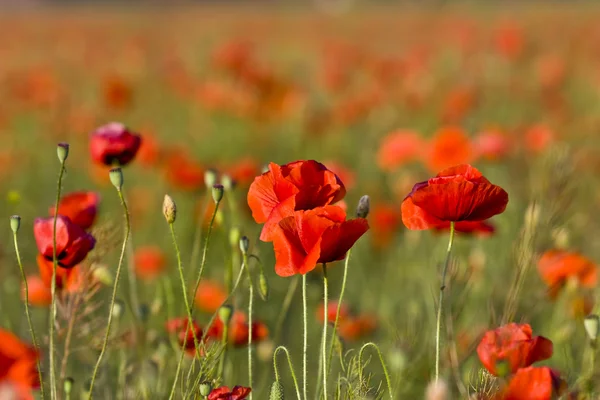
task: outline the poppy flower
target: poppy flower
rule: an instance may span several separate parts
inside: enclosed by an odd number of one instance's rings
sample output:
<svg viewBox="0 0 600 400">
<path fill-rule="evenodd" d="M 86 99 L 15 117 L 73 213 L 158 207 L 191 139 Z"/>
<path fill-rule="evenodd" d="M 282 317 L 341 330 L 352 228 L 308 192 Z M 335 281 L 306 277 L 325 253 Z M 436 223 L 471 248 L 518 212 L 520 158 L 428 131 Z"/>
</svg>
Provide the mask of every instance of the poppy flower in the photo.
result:
<svg viewBox="0 0 600 400">
<path fill-rule="evenodd" d="M 56 222 L 56 255 L 59 267 L 68 268 L 72 268 L 85 259 L 89 251 L 94 248 L 96 241 L 92 235 L 86 232 L 79 226 L 75 224 L 67 217 L 59 215 Z M 53 217 L 48 218 L 37 218 L 34 223 L 34 234 L 39 252 L 47 261 L 53 261 Z"/>
<path fill-rule="evenodd" d="M 134 254 L 134 265 L 137 276 L 144 280 L 150 280 L 154 279 L 164 271 L 166 264 L 166 259 L 162 251 L 157 246 L 146 246 L 137 248 Z"/>
<path fill-rule="evenodd" d="M 0 386 L 7 385 L 14 393 L 16 397 L 11 397 L 19 400 L 34 399 L 31 390 L 39 388 L 40 385 L 36 362 L 40 355 L 35 348 L 23 342 L 11 332 L 0 329 Z"/>
<path fill-rule="evenodd" d="M 367 315 L 360 315 L 362 316 L 348 318 L 340 322 L 338 329 L 339 336 L 343 339 L 350 342 L 358 340 L 373 333 L 377 327 L 377 321 L 375 317 Z"/>
<path fill-rule="evenodd" d="M 508 202 L 508 194 L 500 187 L 492 184 L 475 168 L 469 165 L 459 165 L 444 170 L 429 180 L 415 184 L 411 192 L 404 200 L 401 207 L 403 221 L 406 227 L 413 230 L 420 230 L 434 228 L 449 222 L 474 221 L 483 221 L 503 212 Z"/>
<path fill-rule="evenodd" d="M 250 327 L 248 323 L 246 315 L 242 312 L 234 312 L 234 313 L 229 324 L 229 329 L 228 340 L 233 346 L 238 347 L 247 345 L 249 340 Z M 260 321 L 254 320 L 252 324 L 252 342 L 256 343 L 262 341 L 268 337 L 269 333 L 268 327 Z M 220 319 L 216 319 L 208 329 L 207 337 L 217 340 L 221 340 L 223 335 L 224 325 Z"/>
<path fill-rule="evenodd" d="M 532 327 L 528 324 L 522 324 L 510 323 L 493 330 L 491 330 L 485 333 L 477 348 L 478 355 L 481 362 L 490 373 L 497 376 L 503 376 L 510 373 L 514 373 L 520 368 L 527 367 L 536 362 L 550 358 L 553 353 L 553 345 L 551 341 L 541 336 L 532 336 Z"/>
<path fill-rule="evenodd" d="M 595 263 L 591 260 L 575 252 L 570 252 L 562 250 L 551 250 L 544 253 L 538 262 L 538 270 L 542 279 L 548 286 L 553 297 L 557 295 L 559 289 L 563 287 L 569 278 L 574 278 L 582 287 L 595 288 L 598 278 L 598 269 Z"/>
<path fill-rule="evenodd" d="M 384 248 L 389 245 L 398 229 L 401 219 L 400 211 L 396 205 L 378 203 L 374 203 L 369 214 L 369 218 L 372 231 L 372 241 L 374 245 L 379 248 Z"/>
<path fill-rule="evenodd" d="M 251 391 L 251 388 L 239 386 L 235 386 L 230 390 L 227 386 L 223 386 L 212 390 L 210 394 L 208 395 L 207 400 L 242 400 L 247 398 Z"/>
<path fill-rule="evenodd" d="M 327 168 L 335 174 L 344 184 L 346 188 L 353 187 L 356 181 L 356 176 L 355 172 L 348 167 L 349 166 L 344 165 L 339 162 L 335 161 L 327 161 L 323 163 Z"/>
<path fill-rule="evenodd" d="M 561 395 L 566 389 L 566 384 L 553 369 L 546 367 L 528 367 L 519 369 L 510 381 L 507 387 L 500 393 L 499 400 L 551 400 Z"/>
<path fill-rule="evenodd" d="M 195 305 L 201 310 L 207 313 L 215 313 L 224 303 L 228 296 L 223 285 L 215 281 L 207 279 L 202 279 L 198 287 L 195 297 Z"/>
<path fill-rule="evenodd" d="M 478 134 L 475 138 L 473 144 L 474 150 L 478 157 L 480 157 L 490 161 L 498 161 L 508 156 L 512 148 L 512 144 L 506 134 L 498 129 L 487 129 Z"/>
<path fill-rule="evenodd" d="M 397 130 L 384 137 L 380 145 L 377 157 L 377 162 L 380 168 L 385 171 L 391 171 L 403 165 L 420 157 L 425 147 L 425 140 L 416 132 L 408 130 Z"/>
<path fill-rule="evenodd" d="M 538 124 L 533 126 L 526 130 L 524 140 L 525 148 L 532 153 L 536 154 L 540 154 L 545 150 L 553 143 L 555 139 L 555 135 L 553 131 L 548 127 L 542 124 Z"/>
<path fill-rule="evenodd" d="M 426 165 L 433 171 L 447 168 L 453 165 L 469 163 L 474 160 L 475 153 L 471 142 L 466 133 L 461 128 L 455 127 L 446 127 L 439 130 L 430 141 L 429 150 L 425 157 Z"/>
<path fill-rule="evenodd" d="M 336 316 L 337 314 L 338 302 L 334 301 L 329 301 L 327 309 L 327 318 L 329 323 L 335 323 Z M 350 312 L 349 308 L 346 304 L 342 303 L 340 308 L 340 312 L 339 317 L 340 321 L 345 319 L 350 316 Z M 324 320 L 324 305 L 322 302 L 318 307 L 315 314 L 317 319 L 321 324 Z"/>
<path fill-rule="evenodd" d="M 80 285 L 81 275 L 79 266 L 75 266 L 70 268 L 57 268 L 56 273 L 56 288 L 59 290 L 65 289 L 71 292 L 76 291 Z M 49 260 L 39 253 L 36 259 L 41 279 L 47 288 L 51 288 L 53 269 L 53 262 L 50 256 L 50 260 Z"/>
<path fill-rule="evenodd" d="M 298 210 L 307 210 L 332 204 L 340 200 L 345 196 L 346 190 L 341 180 L 332 172 L 327 169 L 324 165 L 313 160 L 297 161 L 281 166 L 274 163 L 270 163 L 268 172 L 256 177 L 249 190 L 247 198 L 253 217 L 257 223 L 265 223 L 260 236 L 261 241 L 271 241 L 278 222 Z"/>
<path fill-rule="evenodd" d="M 476 234 L 481 236 L 492 235 L 495 231 L 495 226 L 491 222 L 485 221 L 461 221 L 455 223 L 455 231 L 459 233 L 470 234 Z M 444 223 L 435 226 L 434 229 L 437 231 L 450 231 L 450 222 L 442 222 Z"/>
<path fill-rule="evenodd" d="M 291 276 L 295 274 L 305 274 L 313 270 L 318 263 L 326 263 L 341 260 L 345 257 L 346 253 L 354 244 L 369 228 L 367 220 L 363 218 L 358 218 L 346 221 L 346 214 L 342 209 L 336 206 L 325 206 L 306 211 L 295 211 L 292 215 L 281 220 L 276 226 L 273 236 L 273 242 L 276 260 L 275 270 L 278 275 L 284 277 Z"/>
<path fill-rule="evenodd" d="M 159 161 L 161 157 L 161 145 L 156 137 L 153 133 L 143 131 L 143 139 L 136 157 L 139 163 L 145 166 L 155 166 Z"/>
<path fill-rule="evenodd" d="M 137 134 L 130 131 L 124 124 L 113 122 L 97 128 L 92 134 L 91 132 L 90 145 L 91 158 L 97 163 L 109 166 L 117 165 L 122 166 L 126 165 L 134 159 L 141 144 L 141 137 Z"/>
<path fill-rule="evenodd" d="M 177 149 L 170 152 L 166 159 L 164 166 L 165 177 L 168 183 L 174 187 L 181 190 L 190 191 L 196 190 L 202 188 L 204 185 L 205 168 L 195 160 L 185 151 Z"/>
<path fill-rule="evenodd" d="M 188 317 L 179 317 L 168 320 L 165 326 L 167 332 L 176 336 L 180 348 L 185 345 L 184 351 L 190 356 L 194 356 L 196 351 L 194 337 L 199 341 L 203 334 L 202 328 L 194 321 L 190 328 Z"/>
<path fill-rule="evenodd" d="M 259 164 L 255 159 L 250 157 L 246 157 L 224 168 L 224 172 L 228 175 L 238 184 L 242 185 L 246 187 L 253 181 L 256 176 L 260 171 L 261 168 Z"/>
<path fill-rule="evenodd" d="M 100 197 L 98 193 L 81 191 L 68 194 L 61 199 L 58 206 L 58 214 L 68 217 L 72 222 L 85 230 L 89 229 L 94 223 L 96 219 Z M 51 207 L 49 211 L 50 216 L 53 216 L 55 212 L 55 207 Z"/>
<path fill-rule="evenodd" d="M 29 304 L 42 307 L 49 306 L 51 303 L 51 291 L 44 282 L 41 277 L 35 275 L 27 276 L 28 296 Z M 24 302 L 25 300 L 25 288 L 22 284 L 21 293 L 21 297 Z"/>
</svg>

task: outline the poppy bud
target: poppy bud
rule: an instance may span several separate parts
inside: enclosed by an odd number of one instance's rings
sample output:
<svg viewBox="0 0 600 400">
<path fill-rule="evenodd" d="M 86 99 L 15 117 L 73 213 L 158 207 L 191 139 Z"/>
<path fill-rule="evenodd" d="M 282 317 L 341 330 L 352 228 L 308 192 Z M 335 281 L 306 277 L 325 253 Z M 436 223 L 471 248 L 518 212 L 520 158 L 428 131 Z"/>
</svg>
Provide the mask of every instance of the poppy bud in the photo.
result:
<svg viewBox="0 0 600 400">
<path fill-rule="evenodd" d="M 224 305 L 219 308 L 218 312 L 218 316 L 221 321 L 224 325 L 228 325 L 232 315 L 233 311 L 233 307 L 229 305 Z"/>
<path fill-rule="evenodd" d="M 212 195 L 213 199 L 216 204 L 219 204 L 223 197 L 224 192 L 224 188 L 223 185 L 219 184 L 215 184 L 212 188 Z"/>
<path fill-rule="evenodd" d="M 120 192 L 123 185 L 123 176 L 122 169 L 119 167 L 115 168 L 112 168 L 109 172 L 109 177 L 111 182 L 115 187 Z"/>
<path fill-rule="evenodd" d="M 249 240 L 247 236 L 242 236 L 239 241 L 239 242 L 240 249 L 243 255 L 247 254 L 249 249 Z"/>
<path fill-rule="evenodd" d="M 233 190 L 235 186 L 235 182 L 231 176 L 225 174 L 221 177 L 221 181 L 224 188 L 224 190 L 229 191 Z"/>
<path fill-rule="evenodd" d="M 163 202 L 163 214 L 165 217 L 166 221 L 170 224 L 174 223 L 176 219 L 177 210 L 176 205 L 173 199 L 167 194 L 165 194 Z"/>
<path fill-rule="evenodd" d="M 59 143 L 57 146 L 57 154 L 58 158 L 61 163 L 61 164 L 65 162 L 68 157 L 69 151 L 69 144 L 67 143 Z"/>
<path fill-rule="evenodd" d="M 261 268 L 259 276 L 259 294 L 261 298 L 264 302 L 268 300 L 269 292 L 269 288 L 267 279 L 264 273 Z"/>
<path fill-rule="evenodd" d="M 272 383 L 269 400 L 284 400 L 284 389 L 282 385 L 279 381 L 276 381 Z"/>
<path fill-rule="evenodd" d="M 112 286 L 113 282 L 114 282 L 114 278 L 111 273 L 105 265 L 101 265 L 99 266 L 95 266 L 92 271 L 92 276 L 95 281 L 100 283 L 106 286 Z"/>
<path fill-rule="evenodd" d="M 237 227 L 232 227 L 229 233 L 229 236 L 230 244 L 232 247 L 236 245 L 237 244 L 239 244 L 240 238 L 241 233 L 239 228 Z"/>
<path fill-rule="evenodd" d="M 118 319 L 123 315 L 124 311 L 124 304 L 122 300 L 116 299 L 112 309 L 112 316 Z"/>
<path fill-rule="evenodd" d="M 213 169 L 209 169 L 205 171 L 204 176 L 204 182 L 206 187 L 209 188 L 214 186 L 217 182 L 217 172 Z"/>
<path fill-rule="evenodd" d="M 584 326 L 587 334 L 590 339 L 590 340 L 594 341 L 597 339 L 599 330 L 600 322 L 600 318 L 598 315 L 592 314 L 587 316 L 584 320 Z"/>
<path fill-rule="evenodd" d="M 212 385 L 210 382 L 206 381 L 200 384 L 199 389 L 200 395 L 205 397 L 209 395 L 212 390 Z"/>
<path fill-rule="evenodd" d="M 356 216 L 360 218 L 365 218 L 368 216 L 370 209 L 370 197 L 367 195 L 365 195 L 360 198 L 358 205 L 356 209 Z"/>
<path fill-rule="evenodd" d="M 15 235 L 18 231 L 19 231 L 21 219 L 22 218 L 18 215 L 14 215 L 10 217 L 10 223 L 11 229 Z"/>
<path fill-rule="evenodd" d="M 74 382 L 74 379 L 70 377 L 66 377 L 63 383 L 63 386 L 64 392 L 67 397 L 71 394 Z"/>
</svg>

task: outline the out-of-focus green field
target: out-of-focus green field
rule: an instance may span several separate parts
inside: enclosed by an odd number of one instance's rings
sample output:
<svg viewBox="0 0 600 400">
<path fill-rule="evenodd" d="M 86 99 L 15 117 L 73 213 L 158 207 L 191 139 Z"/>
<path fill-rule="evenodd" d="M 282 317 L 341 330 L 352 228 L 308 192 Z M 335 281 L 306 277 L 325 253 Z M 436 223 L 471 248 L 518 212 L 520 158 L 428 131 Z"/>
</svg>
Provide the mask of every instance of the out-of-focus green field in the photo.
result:
<svg viewBox="0 0 600 400">
<path fill-rule="evenodd" d="M 125 398 L 167 399 L 180 352 L 160 345 L 168 318 L 185 315 L 170 232 L 160 209 L 166 192 L 176 200 L 178 209 L 176 228 L 185 268 L 189 267 L 198 216 L 211 201 L 204 186 L 204 172 L 210 167 L 234 177 L 239 185 L 225 196 L 211 240 L 205 277 L 222 283 L 230 264 L 239 271 L 238 243 L 229 239 L 236 230 L 250 238 L 252 253 L 259 256 L 267 274 L 271 294 L 267 302 L 255 298 L 254 317 L 269 326 L 270 338 L 255 346 L 254 399 L 265 400 L 273 377 L 272 349 L 281 344 L 289 347 L 298 377 L 301 373 L 302 317 L 299 287 L 278 329 L 283 300 L 296 279 L 276 276 L 272 246 L 257 240 L 261 228 L 253 220 L 246 204 L 248 186 L 267 162 L 285 163 L 301 159 L 317 159 L 338 174 L 346 185 L 349 216 L 361 195 L 371 196 L 370 230 L 352 250 L 345 300 L 354 315 L 368 316 L 377 326 L 343 339 L 346 362 L 369 340 L 379 345 L 390 372 L 395 399 L 421 399 L 433 372 L 436 305 L 448 234 L 407 230 L 402 223 L 399 205 L 414 184 L 434 175 L 442 167 L 467 161 L 510 194 L 507 211 L 493 219 L 495 233 L 485 236 L 459 235 L 454 246 L 443 329 L 442 374 L 458 399 L 479 389 L 481 365 L 474 350 L 484 332 L 508 321 L 531 323 L 534 333 L 553 340 L 554 356 L 540 364 L 555 367 L 572 386 L 587 369 L 587 340 L 582 321 L 595 307 L 598 289 L 569 283 L 554 300 L 535 267 L 541 253 L 554 248 L 572 250 L 599 261 L 600 207 L 600 41 L 599 8 L 591 6 L 462 6 L 433 8 L 372 6 L 332 15 L 301 9 L 271 9 L 246 6 L 149 9 L 121 8 L 63 8 L 0 15 L 0 200 L 6 229 L 0 231 L 0 326 L 29 341 L 9 220 L 14 213 L 23 218 L 19 244 L 27 273 L 37 275 L 33 219 L 47 215 L 55 200 L 58 171 L 55 144 L 68 141 L 71 147 L 62 193 L 87 189 L 102 193 L 99 218 L 94 230 L 99 244 L 84 264 L 103 265 L 114 276 L 122 238 L 123 214 L 106 169 L 94 165 L 89 156 L 88 133 L 110 121 L 122 122 L 143 136 L 144 144 L 136 160 L 124 169 L 124 190 L 132 216 L 132 250 L 157 245 L 166 259 L 165 271 L 154 279 L 138 278 L 137 289 L 141 305 L 147 307 L 141 323 L 145 342 L 140 346 L 116 339 L 111 343 L 96 385 L 96 398 L 112 399 L 127 386 Z M 102 287 L 77 321 L 63 375 L 75 378 L 75 399 L 91 375 L 106 325 L 110 287 Z M 309 392 L 316 391 L 321 325 L 315 314 L 323 295 L 321 271 L 309 273 Z M 382 162 L 386 135 L 401 129 L 414 131 L 425 139 L 417 157 L 408 161 Z M 246 348 L 230 349 L 224 385 L 248 385 Z M 436 131 L 459 126 L 470 139 L 465 143 L 451 143 L 434 154 Z M 32 312 L 47 371 L 47 307 L 34 307 Z M 73 315 L 60 313 L 57 331 L 57 358 L 60 372 L 67 326 Z M 506 140 L 506 150 L 489 155 L 480 134 L 494 131 Z M 329 387 L 348 374 L 347 385 L 356 387 L 355 370 L 341 368 L 335 357 Z M 330 266 L 330 298 L 338 298 L 344 262 Z M 114 337 L 126 337 L 133 320 L 129 308 L 114 328 Z M 375 357 L 367 365 L 373 389 L 384 380 Z M 282 356 L 279 364 L 288 399 L 296 396 Z M 118 297 L 129 305 L 131 282 L 125 272 Z M 242 311 L 247 305 L 245 286 L 237 292 L 233 305 Z M 206 325 L 212 314 L 198 313 L 199 325 Z M 377 398 L 374 389 L 365 397 L 355 393 L 342 398 Z"/>
</svg>

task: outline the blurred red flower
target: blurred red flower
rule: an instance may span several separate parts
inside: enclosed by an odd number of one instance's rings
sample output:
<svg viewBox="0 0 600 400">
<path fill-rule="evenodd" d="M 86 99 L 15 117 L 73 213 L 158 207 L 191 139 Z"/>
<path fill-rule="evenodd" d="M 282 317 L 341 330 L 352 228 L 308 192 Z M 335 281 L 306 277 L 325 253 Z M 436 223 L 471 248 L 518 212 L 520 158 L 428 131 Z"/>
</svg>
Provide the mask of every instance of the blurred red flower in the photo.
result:
<svg viewBox="0 0 600 400">
<path fill-rule="evenodd" d="M 555 136 L 554 132 L 548 127 L 542 124 L 538 124 L 533 126 L 526 130 L 524 139 L 525 143 L 525 148 L 532 153 L 537 154 L 541 153 L 549 147 L 555 140 L 554 136 Z"/>
<path fill-rule="evenodd" d="M 381 142 L 377 156 L 377 161 L 380 168 L 385 171 L 391 171 L 411 161 L 418 159 L 423 153 L 426 143 L 417 132 L 408 130 L 397 130 L 385 136 Z"/>
<path fill-rule="evenodd" d="M 539 260 L 537 265 L 541 278 L 549 286 L 551 296 L 555 297 L 570 277 L 576 279 L 579 284 L 585 287 L 592 288 L 596 286 L 598 278 L 598 269 L 595 263 L 591 260 L 575 252 L 571 252 L 563 250 L 550 250 L 545 252 Z"/>
<path fill-rule="evenodd" d="M 95 222 L 98 210 L 98 205 L 100 201 L 100 195 L 95 192 L 89 192 L 82 191 L 71 193 L 63 197 L 60 201 L 58 207 L 58 214 L 68 217 L 72 222 L 85 230 L 89 229 Z M 55 207 L 51 207 L 49 210 L 49 215 L 53 216 L 55 212 Z"/>
<path fill-rule="evenodd" d="M 232 345 L 237 347 L 247 345 L 249 337 L 250 327 L 248 323 L 246 315 L 242 312 L 236 311 L 232 316 L 229 327 L 228 340 Z M 252 323 L 252 342 L 255 343 L 259 342 L 267 338 L 269 334 L 268 327 L 261 321 L 254 320 Z M 218 317 L 208 329 L 207 336 L 216 340 L 221 340 L 224 330 L 223 322 Z"/>
<path fill-rule="evenodd" d="M 306 211 L 295 211 L 292 215 L 281 220 L 277 225 L 273 235 L 273 242 L 276 260 L 275 270 L 278 275 L 284 277 L 291 276 L 295 274 L 305 274 L 313 270 L 318 263 L 326 263 L 341 260 L 345 257 L 346 253 L 354 244 L 369 228 L 367 220 L 362 218 L 358 218 L 346 221 L 346 214 L 342 209 L 336 206 L 325 206 Z"/>
<path fill-rule="evenodd" d="M 476 136 L 473 144 L 476 155 L 490 161 L 498 161 L 508 156 L 513 147 L 511 141 L 505 133 L 499 129 L 491 128 L 483 131 Z"/>
<path fill-rule="evenodd" d="M 396 205 L 378 203 L 374 203 L 370 210 L 369 217 L 372 234 L 372 243 L 378 248 L 384 248 L 389 245 L 398 229 L 401 219 L 401 215 L 400 211 Z"/>
<path fill-rule="evenodd" d="M 40 276 L 35 275 L 27 276 L 28 296 L 29 304 L 36 306 L 44 307 L 51 304 L 51 290 L 47 286 Z M 25 302 L 25 288 L 22 284 L 21 291 L 21 299 Z"/>
<path fill-rule="evenodd" d="M 413 230 L 420 230 L 434 228 L 438 226 L 445 226 L 446 222 L 477 221 L 485 220 L 504 211 L 508 202 L 508 194 L 500 187 L 492 184 L 475 168 L 469 165 L 459 165 L 441 171 L 437 176 L 426 181 L 415 184 L 411 192 L 404 200 L 401 207 L 402 213 L 402 219 L 406 227 Z"/>
<path fill-rule="evenodd" d="M 338 302 L 336 301 L 328 301 L 327 314 L 328 322 L 333 324 L 335 321 L 337 312 Z M 339 317 L 340 321 L 345 319 L 350 316 L 350 312 L 349 308 L 346 304 L 342 303 L 340 309 L 340 313 Z M 324 305 L 322 302 L 318 307 L 315 314 L 317 320 L 322 324 L 324 320 Z"/>
<path fill-rule="evenodd" d="M 36 362 L 39 357 L 38 351 L 33 347 L 23 342 L 11 332 L 0 329 L 0 386 L 8 385 L 16 397 L 10 397 L 11 399 L 20 400 L 28 400 L 34 398 L 31 392 L 32 389 L 37 389 L 40 385 Z"/>
<path fill-rule="evenodd" d="M 164 165 L 165 171 L 165 177 L 168 183 L 174 187 L 181 190 L 191 191 L 199 189 L 204 186 L 204 180 L 205 168 L 199 163 L 190 157 L 185 150 L 175 149 L 169 152 Z"/>
<path fill-rule="evenodd" d="M 242 400 L 247 398 L 251 391 L 251 388 L 239 386 L 235 386 L 230 390 L 227 386 L 223 386 L 212 390 L 210 394 L 208 395 L 207 400 Z"/>
<path fill-rule="evenodd" d="M 195 297 L 195 305 L 201 310 L 208 313 L 215 313 L 223 304 L 228 296 L 223 285 L 216 281 L 206 279 L 202 279 L 198 287 Z"/>
<path fill-rule="evenodd" d="M 104 78 L 102 82 L 102 94 L 104 103 L 107 108 L 115 110 L 123 110 L 131 106 L 133 99 L 133 90 L 131 84 L 122 77 L 117 75 L 112 75 Z"/>
<path fill-rule="evenodd" d="M 96 240 L 92 235 L 86 232 L 79 226 L 75 224 L 67 217 L 59 215 L 57 219 L 56 232 L 56 255 L 59 267 L 68 268 L 72 268 L 85 259 L 89 251 L 94 248 Z M 53 217 L 48 218 L 37 218 L 34 223 L 34 234 L 38 249 L 42 256 L 47 260 L 53 262 Z"/>
<path fill-rule="evenodd" d="M 134 255 L 134 263 L 136 275 L 143 280 L 152 280 L 159 276 L 164 270 L 166 266 L 166 259 L 164 254 L 158 246 L 144 246 L 136 249 Z"/>
<path fill-rule="evenodd" d="M 171 334 L 176 335 L 179 346 L 181 347 L 185 345 L 184 349 L 187 354 L 193 357 L 196 353 L 195 346 L 194 335 L 199 342 L 201 340 L 203 333 L 202 329 L 194 320 L 192 326 L 190 326 L 188 317 L 179 317 L 177 318 L 173 318 L 168 321 L 165 326 L 167 332 Z"/>
<path fill-rule="evenodd" d="M 348 318 L 340 322 L 338 329 L 339 336 L 346 341 L 355 341 L 360 339 L 373 333 L 377 327 L 377 320 L 374 316 L 366 315 L 360 315 L 360 316 Z"/>
<path fill-rule="evenodd" d="M 59 290 L 65 290 L 69 292 L 73 292 L 79 289 L 81 281 L 81 273 L 79 265 L 71 268 L 57 268 L 56 275 L 56 288 Z M 40 254 L 36 257 L 41 280 L 47 288 L 51 288 L 53 269 L 53 261 L 46 258 Z"/>
<path fill-rule="evenodd" d="M 270 162 L 269 171 L 257 177 L 251 185 L 247 196 L 248 204 L 252 212 L 253 217 L 257 223 L 265 223 L 261 233 L 260 239 L 264 241 L 272 241 L 278 222 L 298 210 L 307 210 L 335 203 L 343 198 L 346 192 L 342 181 L 322 164 L 312 160 L 298 161 L 281 166 Z"/>
<path fill-rule="evenodd" d="M 109 166 L 117 165 L 122 166 L 126 165 L 134 159 L 140 147 L 142 140 L 139 135 L 130 131 L 124 124 L 113 122 L 97 128 L 91 135 L 90 142 L 90 150 L 92 159 L 97 163 Z"/>
<path fill-rule="evenodd" d="M 532 337 L 532 330 L 530 324 L 522 324 L 510 323 L 493 330 L 491 330 L 485 333 L 477 348 L 478 355 L 481 362 L 490 373 L 497 376 L 504 376 L 514 373 L 520 368 L 524 368 L 536 362 L 550 358 L 553 353 L 553 345 L 551 341 L 541 336 Z"/>
<path fill-rule="evenodd" d="M 155 166 L 159 161 L 161 157 L 161 145 L 155 135 L 149 131 L 143 131 L 143 139 L 142 141 L 136 157 L 139 163 L 145 166 Z"/>
<path fill-rule="evenodd" d="M 475 154 L 473 147 L 470 140 L 462 128 L 454 127 L 444 127 L 436 132 L 429 144 L 429 149 L 425 157 L 427 166 L 432 171 L 440 170 L 455 165 L 468 163 L 474 160 Z"/>
<path fill-rule="evenodd" d="M 254 179 L 260 172 L 261 168 L 259 163 L 255 159 L 251 157 L 245 157 L 235 162 L 224 168 L 224 172 L 228 175 L 238 184 L 247 187 Z"/>
<path fill-rule="evenodd" d="M 566 391 L 566 383 L 562 380 L 557 372 L 547 367 L 528 367 L 519 369 L 510 381 L 507 387 L 501 392 L 498 400 L 551 400 L 558 397 Z"/>
</svg>

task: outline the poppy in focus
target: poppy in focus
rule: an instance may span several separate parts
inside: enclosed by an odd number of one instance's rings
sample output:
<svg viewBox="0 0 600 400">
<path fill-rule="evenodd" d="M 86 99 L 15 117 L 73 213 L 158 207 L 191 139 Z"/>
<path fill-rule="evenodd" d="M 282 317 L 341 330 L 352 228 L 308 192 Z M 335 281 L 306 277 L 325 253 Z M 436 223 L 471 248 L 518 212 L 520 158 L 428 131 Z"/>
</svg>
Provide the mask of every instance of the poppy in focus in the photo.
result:
<svg viewBox="0 0 600 400">
<path fill-rule="evenodd" d="M 247 398 L 251 391 L 251 388 L 239 386 L 235 386 L 230 390 L 227 386 L 223 386 L 212 390 L 210 394 L 208 395 L 207 400 L 242 400 Z"/>
<path fill-rule="evenodd" d="M 125 166 L 134 159 L 141 144 L 141 137 L 137 134 L 130 131 L 124 124 L 113 122 L 100 127 L 91 133 L 90 142 L 90 146 L 91 158 L 97 163 L 109 166 Z"/>
<path fill-rule="evenodd" d="M 72 222 L 85 230 L 89 229 L 95 222 L 98 210 L 98 206 L 100 199 L 100 195 L 95 192 L 88 192 L 82 191 L 80 192 L 74 192 L 65 196 L 60 200 L 58 208 L 58 214 L 68 217 Z M 51 207 L 48 215 L 53 216 L 55 212 L 55 207 Z"/>
</svg>

